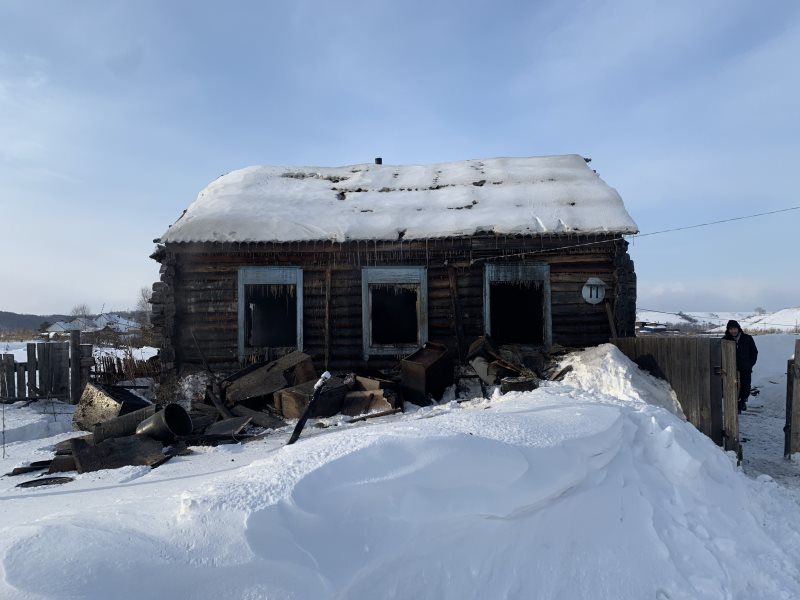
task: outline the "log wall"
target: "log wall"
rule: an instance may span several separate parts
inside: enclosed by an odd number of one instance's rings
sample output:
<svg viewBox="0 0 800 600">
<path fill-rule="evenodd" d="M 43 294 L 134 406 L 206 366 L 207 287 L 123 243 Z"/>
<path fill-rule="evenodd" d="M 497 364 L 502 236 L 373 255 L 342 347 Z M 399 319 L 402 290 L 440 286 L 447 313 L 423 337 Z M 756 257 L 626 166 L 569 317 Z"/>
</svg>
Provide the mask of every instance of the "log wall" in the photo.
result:
<svg viewBox="0 0 800 600">
<path fill-rule="evenodd" d="M 608 284 L 606 298 L 610 301 L 618 336 L 634 335 L 636 281 L 632 262 L 627 253 L 627 242 L 612 236 L 508 236 L 482 235 L 465 238 L 385 242 L 240 243 L 170 244 L 160 247 L 152 257 L 161 263 L 161 280 L 153 285 L 153 323 L 160 336 L 163 372 L 178 372 L 184 367 L 201 365 L 202 361 L 192 336 L 193 331 L 207 361 L 217 370 L 231 370 L 239 367 L 237 325 L 238 305 L 237 279 L 239 266 L 301 266 L 304 272 L 304 350 L 313 356 L 315 364 L 333 369 L 366 368 L 362 355 L 361 268 L 369 266 L 425 265 L 428 273 L 429 340 L 447 344 L 458 357 L 458 340 L 467 345 L 483 333 L 483 276 L 485 263 L 546 263 L 550 264 L 553 343 L 568 346 L 586 346 L 608 341 L 612 334 L 605 304 L 589 305 L 580 294 L 588 277 L 599 277 Z M 396 362 L 390 357 L 370 359 L 369 367 L 383 367 Z"/>
</svg>

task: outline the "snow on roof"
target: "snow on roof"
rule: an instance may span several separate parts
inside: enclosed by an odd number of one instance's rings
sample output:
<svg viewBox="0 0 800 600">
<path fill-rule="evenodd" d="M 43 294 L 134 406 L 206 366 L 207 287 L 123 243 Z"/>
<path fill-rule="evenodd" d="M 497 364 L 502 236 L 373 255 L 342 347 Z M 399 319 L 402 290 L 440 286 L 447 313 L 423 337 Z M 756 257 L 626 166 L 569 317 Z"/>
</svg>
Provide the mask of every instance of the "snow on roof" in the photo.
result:
<svg viewBox="0 0 800 600">
<path fill-rule="evenodd" d="M 161 238 L 162 242 L 277 242 L 327 240 L 335 241 L 417 239 L 463 236 L 484 232 L 503 234 L 575 233 L 634 233 L 638 230 L 616 190 L 607 185 L 579 155 L 473 160 L 417 166 L 403 166 L 368 164 L 339 167 L 303 167 L 253 166 L 226 174 L 207 186 L 172 227 Z"/>
</svg>

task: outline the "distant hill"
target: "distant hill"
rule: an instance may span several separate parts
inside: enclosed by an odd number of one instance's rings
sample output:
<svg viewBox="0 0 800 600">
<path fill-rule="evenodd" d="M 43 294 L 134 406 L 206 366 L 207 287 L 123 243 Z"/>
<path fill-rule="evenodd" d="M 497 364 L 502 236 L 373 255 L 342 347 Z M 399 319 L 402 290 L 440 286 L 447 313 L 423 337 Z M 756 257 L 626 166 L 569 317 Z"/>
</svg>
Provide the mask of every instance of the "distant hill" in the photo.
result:
<svg viewBox="0 0 800 600">
<path fill-rule="evenodd" d="M 796 307 L 758 314 L 751 312 L 698 312 L 684 311 L 674 312 L 650 311 L 641 309 L 637 310 L 637 321 L 660 324 L 683 331 L 700 331 L 718 333 L 724 333 L 726 324 L 729 319 L 737 320 L 745 331 L 761 333 L 774 332 L 800 333 L 800 307 Z"/>
<path fill-rule="evenodd" d="M 34 330 L 38 330 L 41 324 L 46 321 L 52 324 L 59 320 L 70 319 L 70 317 L 62 314 L 50 315 L 44 315 L 22 314 L 4 311 L 0 311 L 0 331 Z"/>
</svg>

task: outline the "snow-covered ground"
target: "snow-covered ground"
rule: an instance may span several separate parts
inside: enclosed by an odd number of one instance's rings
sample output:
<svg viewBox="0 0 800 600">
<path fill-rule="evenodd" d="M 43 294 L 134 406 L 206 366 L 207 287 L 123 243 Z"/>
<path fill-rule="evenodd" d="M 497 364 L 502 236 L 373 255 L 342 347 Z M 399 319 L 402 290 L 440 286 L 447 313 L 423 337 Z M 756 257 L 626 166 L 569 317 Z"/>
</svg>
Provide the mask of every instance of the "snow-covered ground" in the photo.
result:
<svg viewBox="0 0 800 600">
<path fill-rule="evenodd" d="M 794 353 L 795 343 L 800 336 L 783 334 L 757 336 L 755 339 L 759 352 L 758 360 L 753 373 L 752 385 L 760 390 L 759 395 L 748 400 L 748 410 L 740 416 L 740 436 L 745 440 L 743 444 L 744 465 L 745 471 L 753 475 L 766 474 L 787 485 L 797 487 L 800 500 L 800 460 L 784 460 L 784 431 L 786 408 L 786 383 L 787 361 Z"/>
<path fill-rule="evenodd" d="M 0 403 L 0 443 L 9 444 L 20 441 L 44 438 L 72 430 L 72 418 L 74 411 L 74 406 L 59 401 L 45 400 L 28 403 L 22 402 L 6 405 Z"/>
<path fill-rule="evenodd" d="M 774 332 L 800 333 L 800 307 L 795 308 L 788 308 L 762 314 L 756 314 L 752 311 L 748 312 L 708 312 L 676 311 L 675 313 L 637 309 L 637 321 L 662 324 L 670 326 L 698 326 L 710 332 L 723 334 L 728 320 L 735 320 L 739 321 L 743 329 L 751 333 Z"/>
<path fill-rule="evenodd" d="M 309 425 L 297 445 L 284 446 L 290 429 L 249 445 L 202 449 L 152 470 L 141 466 L 81 475 L 61 487 L 23 490 L 12 487 L 23 478 L 0 478 L 0 598 L 48 598 L 459 598 L 611 599 L 616 600 L 788 599 L 800 597 L 800 510 L 794 492 L 768 478 L 747 477 L 734 460 L 671 410 L 671 391 L 636 368 L 613 348 L 604 346 L 570 359 L 575 369 L 563 383 L 547 383 L 539 390 L 426 408 L 393 417 L 350 425 L 333 418 L 325 430 Z M 40 457 L 65 435 L 10 444 L 2 471 Z"/>
</svg>

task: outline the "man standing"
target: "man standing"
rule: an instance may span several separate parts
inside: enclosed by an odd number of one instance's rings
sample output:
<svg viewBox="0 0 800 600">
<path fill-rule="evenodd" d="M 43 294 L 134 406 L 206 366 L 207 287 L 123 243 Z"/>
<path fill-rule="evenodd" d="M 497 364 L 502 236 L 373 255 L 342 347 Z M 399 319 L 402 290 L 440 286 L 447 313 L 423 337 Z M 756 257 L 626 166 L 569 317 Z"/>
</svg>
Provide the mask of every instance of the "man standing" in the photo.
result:
<svg viewBox="0 0 800 600">
<path fill-rule="evenodd" d="M 753 337 L 743 332 L 738 322 L 734 320 L 731 320 L 727 324 L 726 333 L 722 339 L 735 341 L 736 345 L 736 357 L 737 369 L 739 373 L 739 383 L 740 387 L 739 391 L 738 408 L 739 414 L 746 409 L 746 402 L 750 394 L 751 386 L 751 378 L 753 366 L 756 364 L 758 352 Z"/>
</svg>

